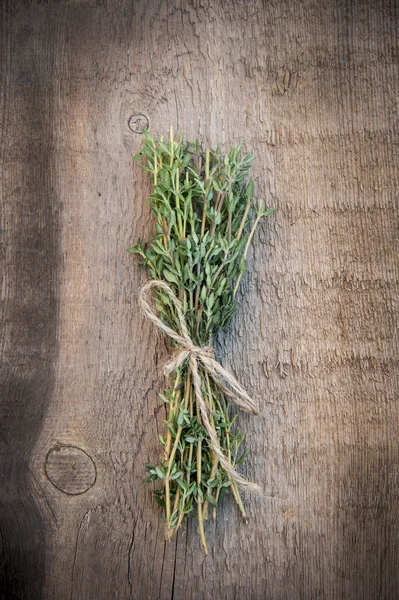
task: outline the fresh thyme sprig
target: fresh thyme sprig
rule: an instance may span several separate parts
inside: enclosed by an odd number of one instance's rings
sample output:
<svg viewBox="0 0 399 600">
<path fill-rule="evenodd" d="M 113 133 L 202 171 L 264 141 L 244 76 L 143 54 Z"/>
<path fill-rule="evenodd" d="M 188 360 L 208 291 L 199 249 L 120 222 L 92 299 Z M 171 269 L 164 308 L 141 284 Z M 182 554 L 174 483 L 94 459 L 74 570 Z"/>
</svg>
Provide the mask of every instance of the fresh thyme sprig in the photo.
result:
<svg viewBox="0 0 399 600">
<path fill-rule="evenodd" d="M 255 156 L 243 154 L 241 144 L 222 155 L 220 149 L 203 151 L 198 142 L 175 141 L 171 127 L 169 143 L 157 140 L 146 130 L 144 147 L 134 158 L 147 157 L 144 169 L 152 175 L 153 189 L 149 201 L 155 220 L 156 235 L 144 246 L 140 241 L 128 250 L 141 256 L 153 279 L 165 281 L 182 304 L 184 315 L 193 343 L 201 347 L 211 345 L 219 329 L 228 325 L 236 309 L 236 293 L 245 267 L 248 248 L 260 219 L 274 212 L 263 205 L 253 206 L 254 185 L 247 175 Z M 196 506 L 203 549 L 207 553 L 203 522 L 208 516 L 211 506 L 212 518 L 216 522 L 216 510 L 226 491 L 231 490 L 244 518 L 246 514 L 236 482 L 228 475 L 211 446 L 208 433 L 202 422 L 189 366 L 184 365 L 176 371 L 172 386 L 160 395 L 168 408 L 167 433 L 159 438 L 163 448 L 163 457 L 159 465 L 147 465 L 147 482 L 159 481 L 162 485 L 153 495 L 164 510 L 167 537 L 171 537 Z M 212 427 L 216 431 L 221 449 L 235 469 L 245 460 L 249 450 L 241 450 L 246 435 L 233 428 L 234 418 L 230 417 L 229 405 L 222 391 L 205 370 L 200 368 L 203 393 Z M 154 292 L 154 301 L 160 319 L 174 330 L 180 330 L 175 307 L 163 289 Z M 254 212 L 257 218 L 249 229 Z"/>
</svg>

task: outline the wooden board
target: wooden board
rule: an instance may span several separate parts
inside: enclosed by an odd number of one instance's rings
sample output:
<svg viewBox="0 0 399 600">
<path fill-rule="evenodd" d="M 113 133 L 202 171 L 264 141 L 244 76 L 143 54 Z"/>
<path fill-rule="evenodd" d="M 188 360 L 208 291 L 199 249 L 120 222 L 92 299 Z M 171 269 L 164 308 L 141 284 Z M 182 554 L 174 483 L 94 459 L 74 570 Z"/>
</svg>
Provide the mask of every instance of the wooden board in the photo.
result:
<svg viewBox="0 0 399 600">
<path fill-rule="evenodd" d="M 399 462 L 398 433 L 398 16 L 397 3 L 390 1 L 149 0 L 3 0 L 1 7 L 1 287 L 0 530 L 1 599 L 92 600 L 163 599 L 187 600 L 396 599 L 399 585 L 398 554 Z M 238 416 L 252 450 L 244 473 L 263 484 L 266 497 L 245 497 L 250 522 L 244 526 L 232 501 L 227 498 L 216 526 L 205 524 L 211 555 L 203 559 L 194 518 L 172 543 L 166 543 L 159 511 L 143 481 L 144 465 L 159 456 L 158 434 L 164 431 L 165 410 L 156 393 L 163 387 L 162 367 L 169 354 L 165 342 L 138 311 L 138 291 L 147 276 L 125 249 L 140 237 L 146 239 L 153 227 L 145 200 L 150 183 L 131 158 L 142 145 L 142 136 L 128 127 L 130 117 L 144 114 L 153 133 L 168 135 L 169 124 L 189 138 L 224 147 L 241 140 L 257 157 L 254 173 L 257 195 L 279 211 L 258 231 L 233 328 L 220 337 L 217 356 L 261 402 L 260 417 Z"/>
</svg>

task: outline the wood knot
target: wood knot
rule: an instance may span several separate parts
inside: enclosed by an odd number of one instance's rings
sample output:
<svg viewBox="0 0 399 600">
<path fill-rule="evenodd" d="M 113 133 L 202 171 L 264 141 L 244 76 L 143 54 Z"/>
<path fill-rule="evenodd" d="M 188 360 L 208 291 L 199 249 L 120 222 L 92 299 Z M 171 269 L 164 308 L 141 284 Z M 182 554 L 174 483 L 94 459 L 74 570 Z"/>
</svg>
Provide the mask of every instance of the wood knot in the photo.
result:
<svg viewBox="0 0 399 600">
<path fill-rule="evenodd" d="M 96 480 L 96 468 L 94 462 L 86 452 L 79 448 L 71 446 L 56 446 L 49 451 L 46 458 L 45 470 L 48 478 L 53 485 L 59 490 L 67 494 L 74 495 L 82 494 L 89 490 L 94 484 Z"/>
<path fill-rule="evenodd" d="M 138 113 L 133 115 L 129 118 L 128 125 L 130 129 L 133 133 L 142 134 L 144 130 L 149 130 L 149 121 L 146 115 Z"/>
</svg>

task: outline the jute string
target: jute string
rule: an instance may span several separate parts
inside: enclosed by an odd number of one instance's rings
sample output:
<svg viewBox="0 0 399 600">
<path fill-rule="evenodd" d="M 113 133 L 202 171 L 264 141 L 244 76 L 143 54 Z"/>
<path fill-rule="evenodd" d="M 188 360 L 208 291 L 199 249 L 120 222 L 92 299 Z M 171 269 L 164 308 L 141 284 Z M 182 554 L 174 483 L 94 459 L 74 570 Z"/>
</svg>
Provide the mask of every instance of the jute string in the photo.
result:
<svg viewBox="0 0 399 600">
<path fill-rule="evenodd" d="M 180 301 L 165 282 L 158 280 L 150 280 L 142 287 L 140 295 L 140 303 L 144 313 L 157 327 L 169 337 L 177 342 L 180 347 L 180 351 L 165 365 L 165 373 L 170 374 L 181 366 L 188 359 L 192 376 L 195 394 L 200 411 L 202 422 L 209 435 L 211 447 L 228 474 L 239 486 L 247 491 L 261 492 L 260 486 L 247 480 L 238 473 L 224 454 L 220 446 L 217 434 L 209 419 L 209 409 L 204 399 L 199 371 L 199 363 L 209 376 L 228 398 L 234 401 L 236 405 L 245 411 L 256 415 L 259 411 L 255 402 L 247 393 L 234 376 L 225 369 L 214 357 L 214 349 L 210 346 L 200 347 L 195 345 L 190 336 Z M 154 289 L 163 290 L 176 308 L 180 327 L 180 333 L 171 328 L 160 320 L 149 303 L 149 292 Z"/>
</svg>

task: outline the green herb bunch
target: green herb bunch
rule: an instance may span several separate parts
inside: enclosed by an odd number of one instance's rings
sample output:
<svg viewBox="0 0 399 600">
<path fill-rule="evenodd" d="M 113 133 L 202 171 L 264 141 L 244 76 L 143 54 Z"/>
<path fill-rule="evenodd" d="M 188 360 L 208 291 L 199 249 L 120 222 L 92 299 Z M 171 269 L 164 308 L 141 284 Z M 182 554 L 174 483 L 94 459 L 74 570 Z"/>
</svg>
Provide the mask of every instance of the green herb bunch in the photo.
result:
<svg viewBox="0 0 399 600">
<path fill-rule="evenodd" d="M 156 235 L 145 246 L 140 241 L 128 251 L 141 255 L 153 279 L 166 282 L 180 301 L 191 339 L 196 346 L 211 346 L 219 329 L 228 325 L 236 309 L 236 292 L 245 267 L 248 248 L 260 219 L 275 211 L 253 203 L 254 185 L 247 175 L 255 156 L 243 154 L 241 144 L 223 155 L 219 149 L 203 151 L 198 142 L 175 141 L 171 127 L 169 143 L 157 139 L 144 130 L 145 142 L 143 148 L 134 158 L 146 157 L 146 166 L 142 167 L 151 174 L 153 186 L 149 201 L 155 220 Z M 154 492 L 155 498 L 164 510 L 167 538 L 177 531 L 186 516 L 196 508 L 202 545 L 206 555 L 207 551 L 203 522 L 211 510 L 214 523 L 218 506 L 227 490 L 231 491 L 244 518 L 245 512 L 236 481 L 230 477 L 212 449 L 208 432 L 203 425 L 188 362 L 176 370 L 170 387 L 161 396 L 168 409 L 166 437 L 160 436 L 164 456 L 158 465 L 147 465 L 147 482 L 158 482 L 162 485 Z M 221 450 L 235 469 L 245 460 L 249 449 L 241 450 L 246 435 L 236 429 L 224 391 L 208 374 L 206 370 L 200 368 L 203 394 L 212 428 L 216 431 Z M 179 332 L 179 322 L 175 306 L 163 289 L 154 290 L 153 300 L 161 321 L 174 330 Z"/>
</svg>

